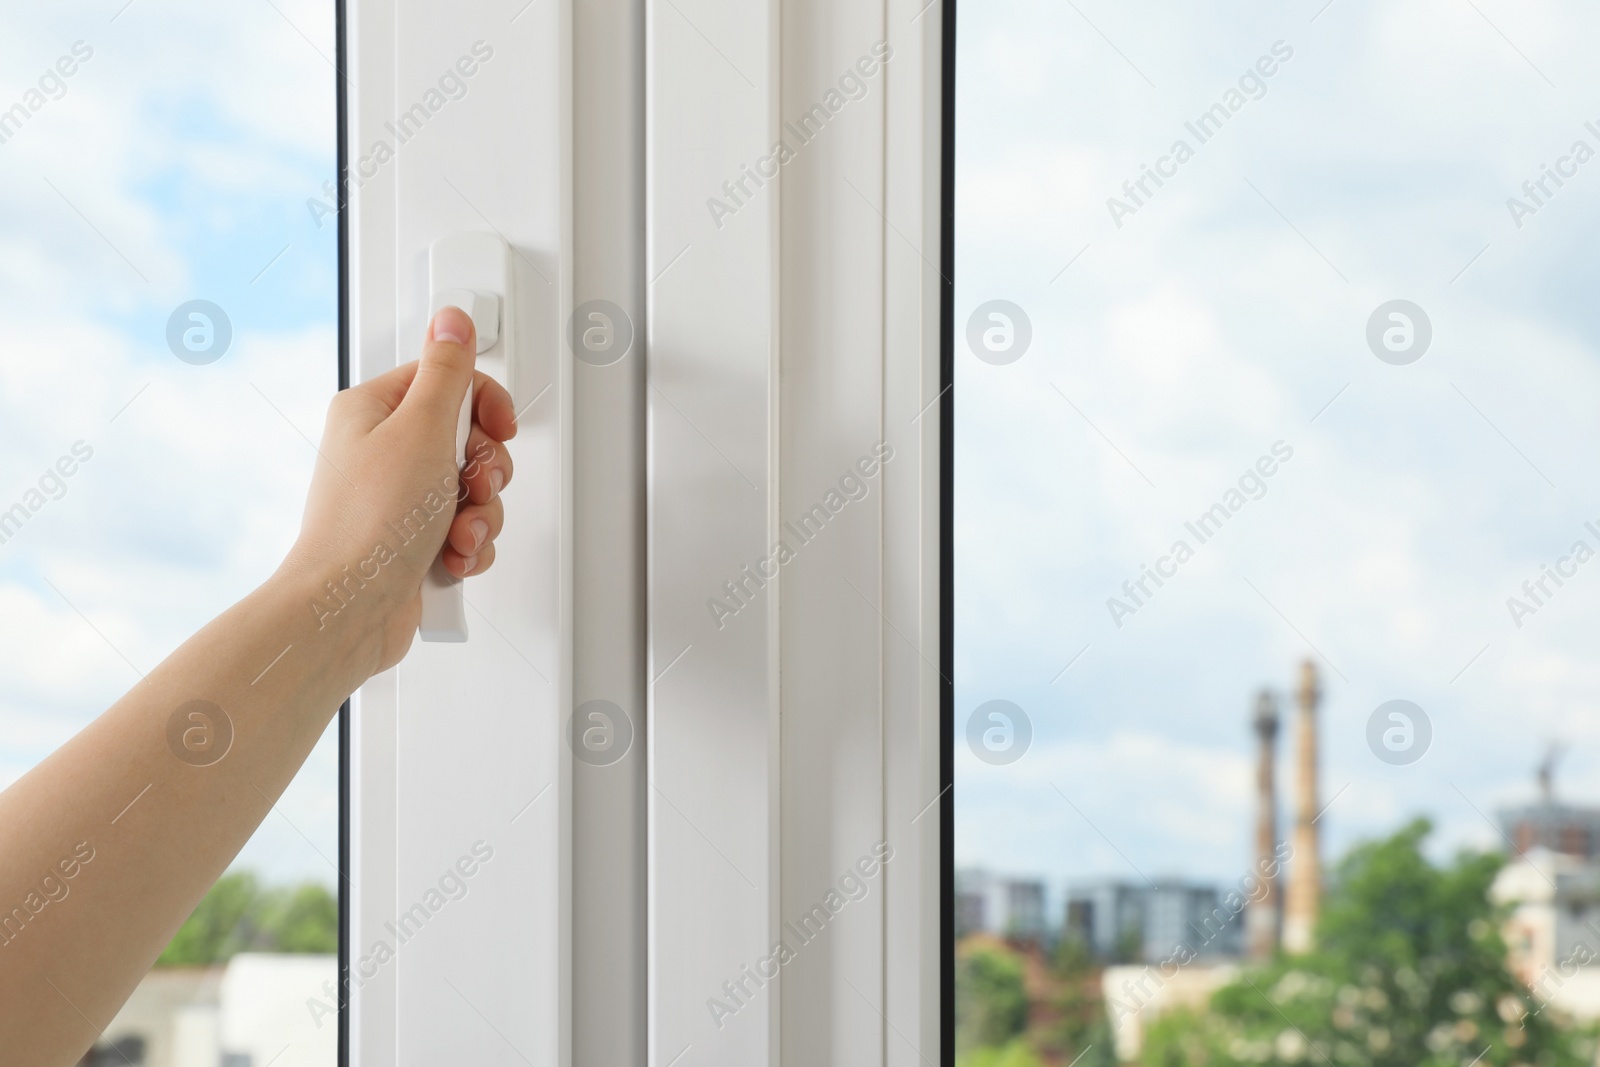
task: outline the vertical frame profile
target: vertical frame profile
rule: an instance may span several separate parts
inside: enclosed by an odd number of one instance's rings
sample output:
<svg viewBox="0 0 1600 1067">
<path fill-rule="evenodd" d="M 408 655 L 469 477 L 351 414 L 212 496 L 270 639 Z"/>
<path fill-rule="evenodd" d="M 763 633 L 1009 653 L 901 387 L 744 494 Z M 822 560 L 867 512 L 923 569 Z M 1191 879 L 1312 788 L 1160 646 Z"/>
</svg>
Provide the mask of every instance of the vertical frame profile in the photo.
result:
<svg viewBox="0 0 1600 1067">
<path fill-rule="evenodd" d="M 588 0 L 573 7 L 572 232 L 573 307 L 562 336 L 573 357 L 573 566 L 572 585 L 574 757 L 572 769 L 572 1055 L 574 1064 L 642 1064 L 646 1062 L 646 777 L 645 544 L 644 57 L 643 0 Z"/>
<path fill-rule="evenodd" d="M 337 1016 L 338 1067 L 351 1067 L 351 1046 L 349 988 L 351 934 L 350 915 L 353 899 L 350 874 L 352 833 L 351 807 L 352 704 L 347 698 L 338 712 L 338 857 Z M 334 189 L 336 194 L 338 390 L 344 390 L 350 386 L 349 307 L 347 187 L 349 83 L 347 73 L 347 21 L 346 0 L 335 0 L 335 42 L 334 75 L 336 96 Z"/>
<path fill-rule="evenodd" d="M 408 1065 L 524 1059 L 546 1065 L 571 1061 L 571 751 L 564 739 L 572 693 L 571 355 L 561 342 L 561 324 L 571 303 L 571 3 L 552 0 L 518 9 L 480 0 L 443 7 L 420 0 L 347 0 L 345 68 L 351 83 L 346 127 L 350 375 L 362 381 L 418 356 L 428 317 L 427 251 L 432 241 L 457 233 L 492 233 L 512 248 L 515 390 L 520 432 L 508 447 L 517 471 L 493 577 L 465 582 L 471 637 L 459 645 L 415 645 L 401 665 L 369 681 L 352 700 L 349 761 L 351 798 L 349 974 L 351 1063 Z"/>
<path fill-rule="evenodd" d="M 956 1008 L 955 955 L 954 830 L 955 805 L 954 776 L 955 715 L 954 670 L 954 448 L 956 397 L 954 383 L 955 328 L 954 323 L 956 144 L 957 14 L 958 0 L 942 0 L 942 24 L 940 98 L 941 149 L 939 163 L 941 177 L 940 212 L 942 223 L 940 261 L 943 274 L 939 318 L 941 407 L 939 464 L 940 588 L 939 626 L 942 681 L 939 704 L 941 806 L 940 810 L 940 1029 L 943 1067 L 955 1066 Z"/>
<path fill-rule="evenodd" d="M 470 638 L 460 646 L 416 646 L 401 666 L 367 683 L 352 701 L 347 752 L 350 901 L 346 978 L 353 1063 L 385 1065 L 503 1057 L 543 1064 L 644 1062 L 644 807 L 643 0 L 508 5 L 472 0 L 445 10 L 422 0 L 350 0 L 342 61 L 352 96 L 342 140 L 349 234 L 347 343 L 355 381 L 414 357 L 426 322 L 426 247 L 448 233 L 492 232 L 511 246 L 517 297 L 515 486 L 506 494 L 507 520 L 493 579 L 466 582 Z M 407 923 L 433 876 L 480 836 L 495 854 L 462 902 L 439 909 L 421 936 Z M 392 962 L 370 965 L 373 946 L 401 935 L 410 934 Z M 591 746 L 593 738 L 628 737 L 617 754 Z"/>
<path fill-rule="evenodd" d="M 652 678 L 650 733 L 651 1058 L 664 1065 L 689 1052 L 706 1064 L 817 1062 L 904 1067 L 930 1061 L 941 1045 L 941 806 L 947 774 L 941 771 L 940 444 L 949 409 L 941 393 L 943 28 L 924 2 L 777 4 L 651 2 L 648 35 L 649 607 Z"/>
</svg>

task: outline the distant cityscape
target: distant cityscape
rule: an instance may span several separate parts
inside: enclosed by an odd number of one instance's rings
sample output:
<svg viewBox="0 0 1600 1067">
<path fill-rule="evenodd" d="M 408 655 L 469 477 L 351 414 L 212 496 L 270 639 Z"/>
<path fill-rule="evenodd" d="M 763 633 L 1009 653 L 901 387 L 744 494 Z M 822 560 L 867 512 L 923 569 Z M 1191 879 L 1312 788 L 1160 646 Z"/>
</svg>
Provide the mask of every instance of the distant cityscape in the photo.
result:
<svg viewBox="0 0 1600 1067">
<path fill-rule="evenodd" d="M 1242 923 L 1236 917 L 1215 936 L 1208 938 L 1206 925 L 1222 908 L 1222 893 L 1216 886 L 1163 878 L 1152 883 L 1112 878 L 1073 882 L 1060 891 L 1065 909 L 1052 915 L 1047 908 L 1047 887 L 1044 880 L 1001 876 L 979 868 L 956 872 L 956 936 L 981 933 L 1022 941 L 1054 941 L 1064 937 L 1079 940 L 1095 959 L 1111 964 L 1163 958 L 1178 943 L 1206 942 L 1203 948 L 1196 946 L 1199 955 L 1238 956 L 1242 948 Z"/>
<path fill-rule="evenodd" d="M 1245 965 L 1312 950 L 1325 885 L 1320 836 L 1318 715 L 1321 695 L 1315 666 L 1305 662 L 1294 698 L 1297 706 L 1293 824 L 1285 840 L 1278 828 L 1277 746 L 1280 724 L 1276 698 L 1268 689 L 1259 692 L 1250 725 L 1256 741 L 1255 867 L 1235 886 L 1177 878 L 1097 877 L 1052 884 L 1043 879 L 967 867 L 954 875 L 957 939 L 978 935 L 1051 949 L 1072 941 L 1101 971 L 1100 983 L 1120 1062 L 1138 1060 L 1144 1031 L 1162 1014 L 1178 1007 L 1203 1008 L 1213 993 L 1237 979 Z M 1537 771 L 1537 799 L 1496 812 L 1497 828 L 1509 854 L 1488 895 L 1508 916 L 1501 931 L 1509 968 L 1538 999 L 1580 1022 L 1600 1020 L 1600 808 L 1565 803 L 1556 796 L 1554 775 L 1560 752 L 1554 746 Z M 1162 980 L 1148 980 L 1159 963 Z"/>
<path fill-rule="evenodd" d="M 1313 663 L 1302 664 L 1298 689 L 1297 809 L 1292 848 L 1279 840 L 1277 821 L 1276 749 L 1280 725 L 1276 699 L 1268 689 L 1258 693 L 1251 725 L 1257 741 L 1257 815 L 1254 830 L 1257 864 L 1240 885 L 1225 887 L 1180 879 L 1100 878 L 1074 882 L 1064 887 L 1064 907 L 1054 916 L 1047 914 L 1047 886 L 1042 879 L 1008 877 L 973 868 L 956 873 L 956 925 L 958 934 L 981 932 L 1021 940 L 1074 938 L 1095 958 L 1111 964 L 1163 959 L 1181 943 L 1197 957 L 1270 957 L 1280 940 L 1293 952 L 1308 949 L 1319 906 L 1321 876 L 1318 792 L 1318 713 L 1322 695 Z M 1292 856 L 1287 894 L 1279 893 L 1279 876 L 1286 856 Z"/>
</svg>

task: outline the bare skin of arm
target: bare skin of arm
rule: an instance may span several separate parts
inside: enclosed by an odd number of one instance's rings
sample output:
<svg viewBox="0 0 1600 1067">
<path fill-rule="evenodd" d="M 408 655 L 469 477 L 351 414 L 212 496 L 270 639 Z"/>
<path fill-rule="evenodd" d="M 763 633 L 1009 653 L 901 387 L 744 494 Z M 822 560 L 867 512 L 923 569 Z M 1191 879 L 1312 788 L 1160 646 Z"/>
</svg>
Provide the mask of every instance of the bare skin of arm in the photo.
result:
<svg viewBox="0 0 1600 1067">
<path fill-rule="evenodd" d="M 513 473 L 503 442 L 516 432 L 510 396 L 473 368 L 471 321 L 449 307 L 434 318 L 421 360 L 340 394 L 331 404 L 300 535 L 286 561 L 263 585 L 192 637 L 93 723 L 0 795 L 0 1045 L 5 1063 L 71 1065 L 90 1047 L 200 900 L 265 818 L 346 698 L 371 675 L 395 665 L 406 653 L 419 624 L 421 578 L 439 555 L 454 575 L 479 574 L 491 565 L 503 515 L 499 493 Z M 456 497 L 455 423 L 470 381 L 475 383 L 474 421 L 462 501 Z"/>
</svg>

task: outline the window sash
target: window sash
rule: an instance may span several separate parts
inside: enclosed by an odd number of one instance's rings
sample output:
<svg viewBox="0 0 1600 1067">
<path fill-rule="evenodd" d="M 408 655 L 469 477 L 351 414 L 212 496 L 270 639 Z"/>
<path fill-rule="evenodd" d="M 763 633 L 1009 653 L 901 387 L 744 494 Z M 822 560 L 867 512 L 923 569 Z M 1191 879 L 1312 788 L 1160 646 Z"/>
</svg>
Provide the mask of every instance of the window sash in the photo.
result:
<svg viewBox="0 0 1600 1067">
<path fill-rule="evenodd" d="M 351 172 L 375 140 L 478 38 L 496 49 L 467 89 L 349 196 L 351 369 L 359 381 L 414 356 L 424 327 L 426 244 L 451 229 L 497 229 L 517 248 L 517 312 L 531 372 L 521 376 L 517 474 L 493 579 L 468 581 L 470 639 L 465 645 L 422 646 L 354 698 L 352 726 L 352 1062 L 630 1062 L 761 1063 L 930 1063 L 940 1052 L 941 821 L 949 802 L 941 760 L 941 394 L 942 24 L 921 2 L 893 0 L 874 8 L 837 0 L 782 11 L 776 3 L 541 0 L 517 13 L 482 0 L 433 11 L 419 0 L 348 0 Z M 720 220 L 707 201 L 762 158 L 880 42 L 893 54 L 768 183 Z M 448 902 L 369 979 L 361 959 L 477 840 L 494 847 L 462 900 Z M 634 730 L 630 752 L 612 765 L 573 757 L 571 711 L 592 698 L 615 701 Z M 597 299 L 618 305 L 634 327 L 633 351 L 610 366 L 574 356 L 572 310 Z M 743 977 L 830 891 L 854 897 L 764 983 Z M 847 502 L 761 587 L 742 577 L 830 492 Z M 730 619 L 708 608 L 736 577 L 750 590 Z M 712 1011 L 738 981 L 749 991 L 730 1018 Z M 862 863 L 867 893 L 840 885 Z"/>
</svg>

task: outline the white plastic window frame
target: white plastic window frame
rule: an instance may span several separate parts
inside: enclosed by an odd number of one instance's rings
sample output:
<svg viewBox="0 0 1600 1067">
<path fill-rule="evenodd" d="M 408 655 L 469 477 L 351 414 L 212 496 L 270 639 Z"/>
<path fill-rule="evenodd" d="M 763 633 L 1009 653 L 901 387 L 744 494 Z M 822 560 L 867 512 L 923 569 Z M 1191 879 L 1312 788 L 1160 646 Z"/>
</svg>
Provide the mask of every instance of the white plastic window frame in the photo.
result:
<svg viewBox="0 0 1600 1067">
<path fill-rule="evenodd" d="M 469 641 L 425 646 L 356 694 L 349 719 L 348 1061 L 357 1064 L 933 1065 L 952 1054 L 942 1039 L 942 830 L 950 802 L 940 702 L 948 697 L 941 626 L 941 438 L 951 410 L 941 371 L 944 27 L 938 0 L 765 0 L 345 0 L 347 350 L 354 381 L 415 357 L 426 322 L 426 248 L 450 231 L 496 231 L 514 248 L 518 434 L 511 447 L 517 470 L 494 575 L 467 582 Z M 618 750 L 591 751 L 574 710 L 609 701 L 608 738 L 631 736 Z M 583 328 L 597 322 L 632 333 L 626 354 L 587 348 Z"/>
</svg>

